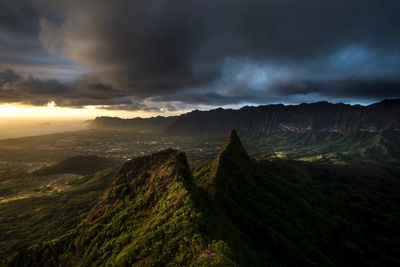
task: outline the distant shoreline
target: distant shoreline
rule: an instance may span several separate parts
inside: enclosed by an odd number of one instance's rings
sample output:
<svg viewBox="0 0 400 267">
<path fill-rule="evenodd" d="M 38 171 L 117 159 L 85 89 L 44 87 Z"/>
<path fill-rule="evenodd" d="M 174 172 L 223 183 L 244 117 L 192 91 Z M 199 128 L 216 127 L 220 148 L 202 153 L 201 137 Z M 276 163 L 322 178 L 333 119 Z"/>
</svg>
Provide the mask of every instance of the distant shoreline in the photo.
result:
<svg viewBox="0 0 400 267">
<path fill-rule="evenodd" d="M 88 129 L 88 124 L 83 121 L 67 121 L 69 122 L 61 121 L 50 121 L 52 122 L 45 121 L 41 122 L 33 121 L 24 121 L 17 123 L 10 124 L 10 123 L 0 121 L 0 140 L 1 140 L 30 137 L 61 133 L 68 132 L 72 132 L 84 130 Z"/>
</svg>

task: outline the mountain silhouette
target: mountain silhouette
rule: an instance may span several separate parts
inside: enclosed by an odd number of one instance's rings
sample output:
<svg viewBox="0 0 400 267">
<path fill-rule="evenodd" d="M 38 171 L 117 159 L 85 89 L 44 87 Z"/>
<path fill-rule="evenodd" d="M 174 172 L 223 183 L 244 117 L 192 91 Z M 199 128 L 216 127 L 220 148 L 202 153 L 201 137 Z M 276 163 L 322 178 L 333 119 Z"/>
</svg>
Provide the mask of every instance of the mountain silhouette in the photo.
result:
<svg viewBox="0 0 400 267">
<path fill-rule="evenodd" d="M 179 116 L 171 117 L 157 117 L 145 119 L 140 118 L 130 119 L 124 119 L 105 117 L 97 117 L 92 124 L 92 128 L 126 128 L 136 131 L 176 134 L 188 134 L 193 135 L 219 133 L 225 133 L 233 128 L 238 129 L 241 134 L 255 137 L 275 135 L 285 133 L 296 134 L 315 133 L 313 134 L 329 133 L 347 136 L 359 133 L 377 133 L 386 130 L 393 130 L 400 131 L 400 99 L 386 99 L 380 102 L 366 106 L 324 102 L 294 105 L 285 105 L 279 104 L 275 105 L 247 106 L 237 110 L 220 108 L 207 111 L 196 110 Z"/>
</svg>

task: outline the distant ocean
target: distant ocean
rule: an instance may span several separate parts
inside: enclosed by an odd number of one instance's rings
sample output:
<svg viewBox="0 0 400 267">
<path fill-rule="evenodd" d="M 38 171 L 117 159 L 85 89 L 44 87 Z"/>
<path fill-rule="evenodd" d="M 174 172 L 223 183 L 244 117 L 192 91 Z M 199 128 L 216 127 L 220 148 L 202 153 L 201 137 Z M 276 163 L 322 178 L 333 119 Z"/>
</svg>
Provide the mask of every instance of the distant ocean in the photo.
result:
<svg viewBox="0 0 400 267">
<path fill-rule="evenodd" d="M 71 131 L 75 131 L 87 129 L 89 127 L 85 121 L 72 121 L 34 120 L 21 120 L 1 119 L 0 117 L 0 139 L 16 138 L 21 137 L 33 136 L 64 132 Z"/>
</svg>

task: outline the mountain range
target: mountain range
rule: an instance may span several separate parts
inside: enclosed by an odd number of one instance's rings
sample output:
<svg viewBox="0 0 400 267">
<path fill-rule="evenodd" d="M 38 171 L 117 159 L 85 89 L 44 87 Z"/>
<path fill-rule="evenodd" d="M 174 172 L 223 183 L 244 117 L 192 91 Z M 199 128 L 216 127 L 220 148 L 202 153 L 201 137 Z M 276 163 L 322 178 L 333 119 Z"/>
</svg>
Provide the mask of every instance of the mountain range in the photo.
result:
<svg viewBox="0 0 400 267">
<path fill-rule="evenodd" d="M 342 104 L 334 104 L 323 102 L 295 105 L 271 105 L 252 107 L 244 107 L 238 110 L 220 108 L 208 111 L 193 111 L 176 117 L 162 117 L 125 119 L 105 117 L 99 117 L 94 120 L 91 125 L 94 130 L 128 131 L 133 133 L 160 136 L 164 137 L 173 136 L 180 136 L 206 139 L 213 136 L 222 136 L 232 128 L 236 128 L 245 141 L 256 149 L 251 149 L 262 156 L 269 154 L 270 156 L 279 155 L 309 159 L 326 159 L 344 162 L 365 160 L 370 161 L 388 162 L 400 160 L 400 99 L 390 99 L 366 106 Z"/>
<path fill-rule="evenodd" d="M 231 130 L 215 160 L 193 169 L 189 166 L 184 153 L 173 149 L 168 149 L 146 156 L 138 157 L 125 163 L 101 198 L 81 223 L 58 238 L 28 246 L 17 252 L 5 262 L 5 266 L 396 266 L 400 265 L 399 214 L 400 186 L 396 166 L 381 168 L 372 168 L 368 165 L 341 166 L 328 164 L 277 159 L 255 160 L 248 155 L 235 130 Z"/>
<path fill-rule="evenodd" d="M 94 128 L 129 128 L 142 131 L 181 134 L 225 133 L 232 128 L 238 129 L 241 134 L 253 136 L 266 136 L 283 133 L 339 133 L 345 135 L 349 135 L 361 132 L 374 133 L 390 130 L 400 132 L 400 99 L 389 99 L 367 106 L 343 104 L 334 104 L 326 102 L 320 102 L 308 104 L 288 105 L 279 104 L 251 107 L 247 106 L 237 110 L 220 108 L 207 111 L 196 110 L 179 116 L 163 117 L 124 119 L 108 117 L 98 117 L 90 124 Z"/>
</svg>

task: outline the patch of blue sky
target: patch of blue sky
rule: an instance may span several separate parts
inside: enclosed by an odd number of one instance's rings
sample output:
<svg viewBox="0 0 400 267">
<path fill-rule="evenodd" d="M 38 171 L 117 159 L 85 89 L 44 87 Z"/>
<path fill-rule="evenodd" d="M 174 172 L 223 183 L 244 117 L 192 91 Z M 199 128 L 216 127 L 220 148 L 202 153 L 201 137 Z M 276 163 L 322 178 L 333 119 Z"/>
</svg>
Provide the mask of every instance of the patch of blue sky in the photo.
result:
<svg viewBox="0 0 400 267">
<path fill-rule="evenodd" d="M 358 45 L 352 45 L 342 49 L 328 57 L 327 62 L 327 71 L 335 71 L 337 75 L 360 76 L 371 76 L 388 77 L 394 75 L 398 75 L 400 72 L 400 55 L 399 51 L 374 51 Z"/>
</svg>

